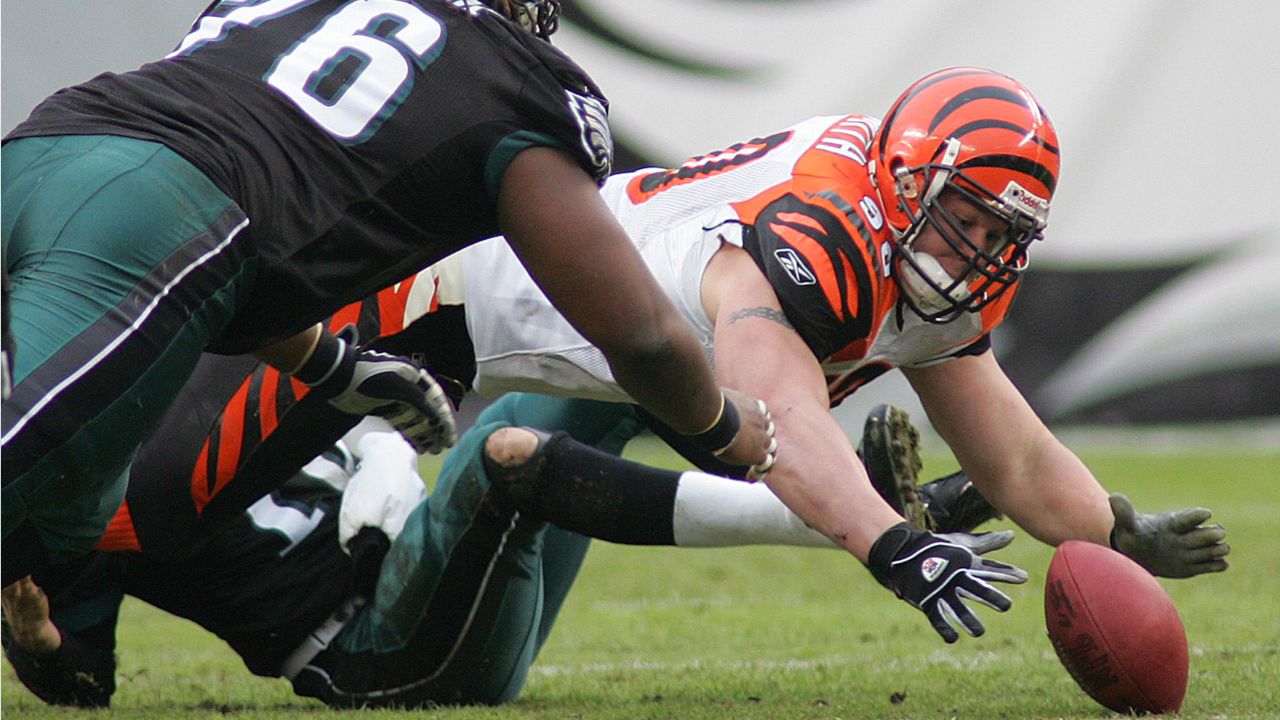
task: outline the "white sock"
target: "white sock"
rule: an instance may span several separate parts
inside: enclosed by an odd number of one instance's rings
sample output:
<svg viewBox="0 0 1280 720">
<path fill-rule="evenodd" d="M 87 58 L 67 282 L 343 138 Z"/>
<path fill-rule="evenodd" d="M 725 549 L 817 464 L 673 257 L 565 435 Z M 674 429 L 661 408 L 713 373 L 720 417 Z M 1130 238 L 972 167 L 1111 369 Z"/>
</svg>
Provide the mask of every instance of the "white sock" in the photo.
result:
<svg viewBox="0 0 1280 720">
<path fill-rule="evenodd" d="M 751 483 L 695 472 L 685 472 L 679 477 L 672 518 L 675 545 L 683 547 L 723 547 L 764 544 L 832 548 L 837 547 L 830 539 L 809 527 L 796 515 L 763 483 Z"/>
</svg>

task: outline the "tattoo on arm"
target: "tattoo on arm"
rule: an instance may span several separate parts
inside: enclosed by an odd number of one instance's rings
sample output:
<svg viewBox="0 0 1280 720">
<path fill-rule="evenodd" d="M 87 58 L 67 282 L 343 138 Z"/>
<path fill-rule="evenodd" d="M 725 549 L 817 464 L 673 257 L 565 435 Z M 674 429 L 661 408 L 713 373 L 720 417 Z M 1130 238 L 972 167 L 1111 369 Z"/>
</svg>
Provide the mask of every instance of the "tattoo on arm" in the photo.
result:
<svg viewBox="0 0 1280 720">
<path fill-rule="evenodd" d="M 729 324 L 733 324 L 742 319 L 753 317 L 761 318 L 775 322 L 789 329 L 794 330 L 794 328 L 781 311 L 766 307 L 756 307 L 743 309 L 733 312 L 729 319 Z"/>
</svg>

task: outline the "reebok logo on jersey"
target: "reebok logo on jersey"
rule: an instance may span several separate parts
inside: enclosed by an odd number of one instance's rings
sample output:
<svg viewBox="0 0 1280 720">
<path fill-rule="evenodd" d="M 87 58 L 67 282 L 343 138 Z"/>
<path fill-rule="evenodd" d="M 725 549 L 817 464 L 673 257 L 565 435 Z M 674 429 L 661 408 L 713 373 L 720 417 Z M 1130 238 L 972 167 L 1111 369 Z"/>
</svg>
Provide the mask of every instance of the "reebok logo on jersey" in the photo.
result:
<svg viewBox="0 0 1280 720">
<path fill-rule="evenodd" d="M 944 572 L 949 563 L 946 559 L 935 557 L 931 557 L 925 559 L 921 565 L 921 573 L 926 582 L 932 583 Z"/>
<path fill-rule="evenodd" d="M 568 106 L 579 127 L 580 141 L 583 149 L 591 159 L 593 175 L 601 183 L 611 173 L 613 145 L 606 109 L 603 103 L 597 98 L 579 94 L 566 90 Z"/>
<path fill-rule="evenodd" d="M 775 257 L 784 270 L 794 283 L 799 286 L 811 285 L 816 283 L 816 278 L 796 251 L 790 248 L 781 248 L 774 251 Z"/>
</svg>

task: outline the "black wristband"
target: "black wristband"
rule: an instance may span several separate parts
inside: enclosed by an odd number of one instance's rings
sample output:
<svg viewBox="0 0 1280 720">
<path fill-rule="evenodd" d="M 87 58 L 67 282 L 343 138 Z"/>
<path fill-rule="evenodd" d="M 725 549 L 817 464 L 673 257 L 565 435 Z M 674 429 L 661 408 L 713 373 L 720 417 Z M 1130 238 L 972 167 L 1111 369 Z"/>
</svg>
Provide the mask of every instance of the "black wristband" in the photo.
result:
<svg viewBox="0 0 1280 720">
<path fill-rule="evenodd" d="M 315 386 L 321 384 L 331 376 L 337 370 L 346 352 L 346 342 L 323 330 L 310 358 L 292 375 L 299 381 L 309 386 Z"/>
<path fill-rule="evenodd" d="M 740 428 L 740 418 L 735 406 L 722 395 L 723 404 L 720 416 L 710 428 L 702 432 L 686 436 L 696 445 L 714 455 L 718 455 L 730 446 L 736 437 Z"/>
<path fill-rule="evenodd" d="M 867 567 L 878 582 L 888 589 L 893 589 L 889 576 L 890 565 L 900 550 L 918 534 L 925 534 L 914 530 L 906 521 L 888 528 L 873 544 L 868 554 Z"/>
</svg>

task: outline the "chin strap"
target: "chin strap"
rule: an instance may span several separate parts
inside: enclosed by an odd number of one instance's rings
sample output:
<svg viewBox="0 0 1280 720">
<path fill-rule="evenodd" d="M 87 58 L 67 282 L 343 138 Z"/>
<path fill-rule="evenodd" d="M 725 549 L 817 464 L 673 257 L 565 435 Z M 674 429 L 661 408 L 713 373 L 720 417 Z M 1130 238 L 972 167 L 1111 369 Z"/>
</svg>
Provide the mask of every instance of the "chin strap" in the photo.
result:
<svg viewBox="0 0 1280 720">
<path fill-rule="evenodd" d="M 907 259 L 904 268 L 899 268 L 904 287 L 923 311 L 931 313 L 945 310 L 965 301 L 971 295 L 968 286 L 963 283 L 959 283 L 947 273 L 932 255 L 925 253 L 916 253 L 905 247 L 902 252 Z"/>
</svg>

